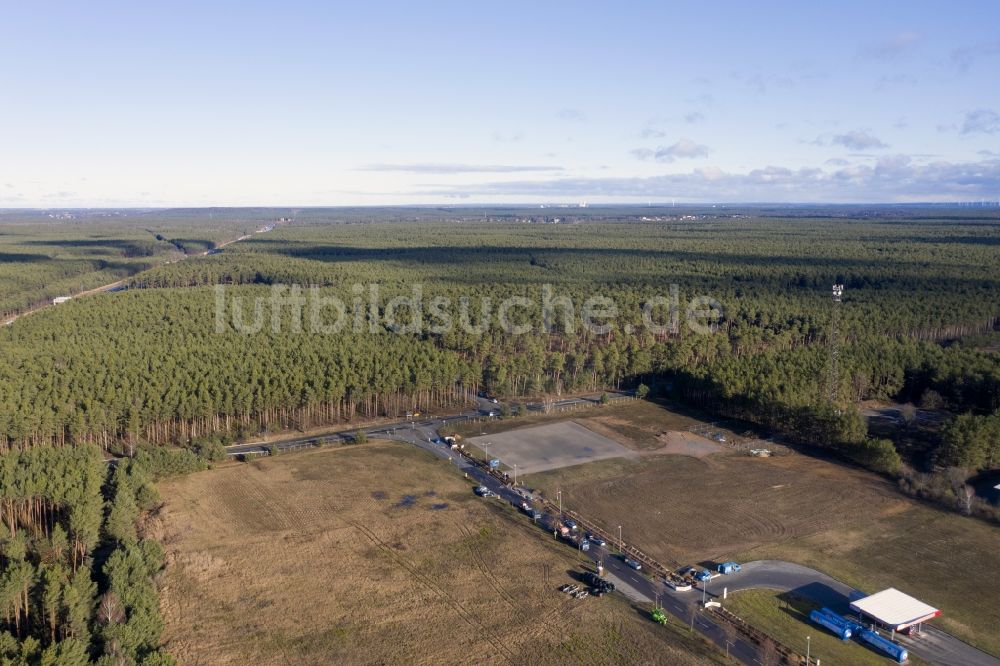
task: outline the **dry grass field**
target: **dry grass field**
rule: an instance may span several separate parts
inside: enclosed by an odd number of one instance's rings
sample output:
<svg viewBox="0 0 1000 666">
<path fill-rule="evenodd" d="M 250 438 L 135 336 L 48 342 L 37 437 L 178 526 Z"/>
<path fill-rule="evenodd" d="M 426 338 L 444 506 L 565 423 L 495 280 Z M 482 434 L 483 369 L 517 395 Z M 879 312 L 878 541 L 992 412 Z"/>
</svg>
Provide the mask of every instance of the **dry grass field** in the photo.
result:
<svg viewBox="0 0 1000 666">
<path fill-rule="evenodd" d="M 608 460 L 523 477 L 524 483 L 552 497 L 561 489 L 564 505 L 602 523 L 613 534 L 621 524 L 624 539 L 666 562 L 688 563 L 721 560 L 784 559 L 812 566 L 868 592 L 895 586 L 944 610 L 938 626 L 1000 656 L 1000 606 L 1000 581 L 992 574 L 1000 564 L 1000 528 L 924 505 L 899 494 L 890 481 L 865 471 L 802 455 L 757 459 L 727 451 L 699 459 L 685 455 L 644 455 L 640 461 Z M 613 417 L 600 419 L 627 446 L 632 435 L 638 439 L 633 448 L 650 449 L 655 433 L 676 427 L 678 416 L 648 403 L 640 406 L 637 423 L 624 428 L 615 422 L 626 417 L 618 406 Z M 663 412 L 661 423 L 656 421 L 656 410 Z M 575 419 L 592 427 L 587 419 Z"/>
<path fill-rule="evenodd" d="M 594 518 L 614 532 L 622 524 L 624 539 L 657 556 L 680 563 L 724 561 L 754 548 L 849 525 L 860 515 L 890 515 L 904 508 L 908 501 L 898 496 L 891 485 L 869 475 L 801 456 L 760 459 L 726 453 L 699 459 L 684 455 L 646 456 L 638 462 L 611 460 L 523 477 L 526 485 L 540 488 L 551 497 L 561 488 L 564 505 Z"/>
<path fill-rule="evenodd" d="M 718 653 L 677 626 L 659 627 L 618 596 L 576 601 L 554 589 L 581 565 L 575 554 L 497 501 L 475 498 L 470 487 L 450 465 L 407 445 L 379 442 L 348 449 L 311 451 L 223 467 L 162 482 L 164 543 L 169 556 L 163 595 L 167 647 L 184 664 L 457 664 L 525 663 L 538 664 L 721 663 Z"/>
</svg>

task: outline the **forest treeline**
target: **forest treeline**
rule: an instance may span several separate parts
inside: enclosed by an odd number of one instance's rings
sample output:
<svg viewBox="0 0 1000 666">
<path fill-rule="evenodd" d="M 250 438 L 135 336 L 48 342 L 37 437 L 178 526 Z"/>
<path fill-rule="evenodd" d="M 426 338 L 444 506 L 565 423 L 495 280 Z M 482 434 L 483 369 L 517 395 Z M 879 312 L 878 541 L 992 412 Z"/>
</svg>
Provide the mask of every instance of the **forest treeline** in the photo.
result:
<svg viewBox="0 0 1000 666">
<path fill-rule="evenodd" d="M 502 396 L 535 396 L 639 386 L 713 413 L 745 419 L 787 439 L 826 448 L 880 472 L 900 475 L 901 487 L 917 496 L 968 502 L 968 475 L 999 466 L 1000 357 L 966 341 L 995 340 L 999 302 L 1000 220 L 711 218 L 689 224 L 592 221 L 571 225 L 471 221 L 376 222 L 357 212 L 361 224 L 303 224 L 279 228 L 211 255 L 154 268 L 132 277 L 129 291 L 77 299 L 0 329 L 0 662 L 172 664 L 161 648 L 156 582 L 164 554 L 144 528 L 144 517 L 158 505 L 152 482 L 158 475 L 198 470 L 222 454 L 222 442 L 283 428 L 308 427 L 463 406 L 482 388 Z M 898 400 L 958 414 L 919 462 L 884 438 L 871 438 L 858 405 L 865 400 Z M 681 310 L 695 296 L 711 296 L 723 307 L 705 335 L 684 324 L 650 330 L 641 313 L 649 299 L 674 295 Z M 329 331 L 338 311 L 274 301 L 274 286 L 292 283 L 345 304 L 343 328 Z M 608 330 L 566 325 L 565 316 L 595 295 L 612 299 L 619 312 Z M 418 285 L 425 303 L 444 298 L 455 325 L 441 330 L 441 311 L 403 306 L 398 315 L 420 326 L 400 330 L 385 319 L 392 299 L 413 296 Z M 830 387 L 832 282 L 847 287 L 837 318 L 839 384 Z M 499 302 L 522 297 L 515 319 L 530 332 L 515 334 L 495 317 Z M 563 304 L 547 322 L 542 304 L 545 288 Z M 905 464 L 946 471 L 925 478 Z M 101 451 L 130 456 L 109 467 Z M 656 323 L 669 322 L 669 308 L 655 309 Z"/>
<path fill-rule="evenodd" d="M 401 223 L 290 226 L 226 248 L 223 253 L 158 268 L 135 278 L 129 293 L 93 297 L 22 321 L 0 336 L 0 446 L 82 442 L 125 451 L 142 442 L 182 442 L 215 430 L 248 436 L 269 428 L 309 426 L 459 403 L 481 386 L 507 396 L 602 389 L 661 379 L 680 397 L 778 429 L 823 403 L 829 358 L 830 284 L 836 279 L 847 285 L 839 319 L 841 398 L 845 406 L 869 399 L 918 400 L 928 389 L 939 393 L 952 411 L 990 413 L 1000 407 L 997 356 L 960 346 L 942 347 L 937 341 L 990 331 L 997 322 L 998 227 L 984 223 L 887 222 L 830 220 L 740 219 L 699 223 L 542 225 L 482 223 Z M 244 301 L 248 319 L 254 297 L 268 306 L 269 284 L 328 285 L 319 292 L 345 302 L 349 325 L 335 334 L 292 330 L 289 311 L 280 312 L 281 330 L 272 329 L 269 309 L 262 330 L 252 336 L 236 331 L 227 309 L 224 331 L 216 332 L 214 284 L 227 284 L 226 299 Z M 532 304 L 517 311 L 533 332 L 514 336 L 493 321 L 480 332 L 457 326 L 441 334 L 430 333 L 434 315 L 422 311 L 423 331 L 408 335 L 390 334 L 381 320 L 387 301 L 410 294 L 418 283 L 425 299 L 448 298 L 453 310 L 463 297 L 469 300 L 471 328 L 477 328 L 483 303 L 519 295 Z M 642 306 L 648 298 L 669 295 L 677 283 L 681 308 L 692 296 L 710 295 L 725 307 L 716 335 L 696 335 L 685 329 L 651 332 L 643 327 Z M 557 325 L 546 331 L 539 302 L 544 284 L 577 308 L 594 294 L 611 298 L 619 310 L 614 329 L 602 334 Z M 380 287 L 378 325 L 353 330 L 354 284 Z M 367 290 L 359 306 L 368 314 Z"/>
<path fill-rule="evenodd" d="M 143 515 L 159 503 L 151 482 L 157 469 L 148 458 L 139 457 L 109 466 L 95 445 L 82 445 L 73 447 L 34 447 L 0 453 L 0 663 L 70 666 L 128 664 L 164 666 L 176 663 L 159 645 L 162 628 L 156 579 L 165 562 L 160 544 L 143 534 Z"/>
</svg>

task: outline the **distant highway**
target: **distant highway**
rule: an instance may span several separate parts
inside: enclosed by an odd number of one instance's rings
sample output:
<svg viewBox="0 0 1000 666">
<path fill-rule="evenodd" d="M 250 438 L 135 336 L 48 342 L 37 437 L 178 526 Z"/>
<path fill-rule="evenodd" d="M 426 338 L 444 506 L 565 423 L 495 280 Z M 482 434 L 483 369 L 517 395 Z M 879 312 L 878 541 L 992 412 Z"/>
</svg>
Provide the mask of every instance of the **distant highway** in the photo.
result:
<svg viewBox="0 0 1000 666">
<path fill-rule="evenodd" d="M 127 282 L 129 278 L 126 278 L 94 288 L 71 294 L 72 298 L 81 298 L 100 293 L 114 293 L 127 290 Z M 1 323 L 5 326 L 10 325 L 21 318 L 53 306 L 53 302 L 49 301 L 41 304 L 29 309 L 11 316 Z M 246 235 L 223 242 L 215 247 L 216 251 L 230 244 L 251 238 L 253 235 Z M 196 255 L 185 255 L 177 261 L 181 261 L 193 256 L 205 256 L 210 252 L 203 252 Z"/>
</svg>

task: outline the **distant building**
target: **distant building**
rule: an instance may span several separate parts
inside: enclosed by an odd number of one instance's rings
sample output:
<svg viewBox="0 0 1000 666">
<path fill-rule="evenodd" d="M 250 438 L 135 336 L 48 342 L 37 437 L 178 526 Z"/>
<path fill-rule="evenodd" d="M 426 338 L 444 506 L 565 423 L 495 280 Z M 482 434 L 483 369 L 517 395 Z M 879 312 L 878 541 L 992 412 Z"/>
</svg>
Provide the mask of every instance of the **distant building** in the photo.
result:
<svg viewBox="0 0 1000 666">
<path fill-rule="evenodd" d="M 52 304 L 61 304 L 71 300 L 72 296 L 60 296 L 52 299 Z"/>
</svg>

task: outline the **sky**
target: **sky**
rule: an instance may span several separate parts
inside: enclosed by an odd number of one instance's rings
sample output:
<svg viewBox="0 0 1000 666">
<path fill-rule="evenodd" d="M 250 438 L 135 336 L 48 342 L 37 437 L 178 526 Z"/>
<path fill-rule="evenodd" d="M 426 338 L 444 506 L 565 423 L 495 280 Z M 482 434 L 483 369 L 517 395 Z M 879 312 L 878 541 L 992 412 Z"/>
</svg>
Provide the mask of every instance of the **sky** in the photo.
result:
<svg viewBox="0 0 1000 666">
<path fill-rule="evenodd" d="M 0 7 L 0 208 L 55 207 L 533 203 L 895 202 L 1000 200 L 1000 1 L 691 2 L 378 2 L 68 2 L 6 2 Z"/>
</svg>

